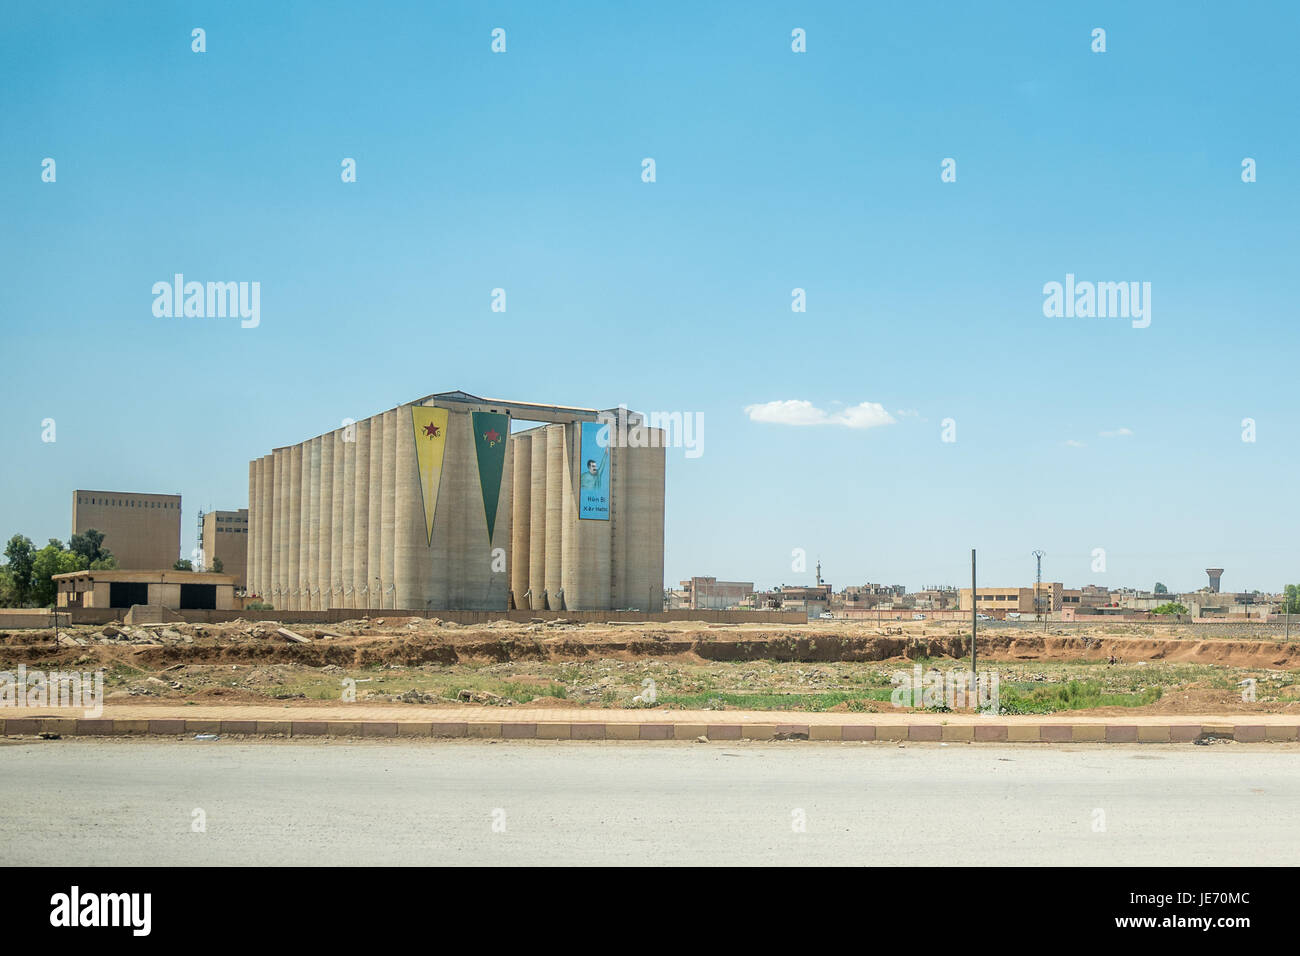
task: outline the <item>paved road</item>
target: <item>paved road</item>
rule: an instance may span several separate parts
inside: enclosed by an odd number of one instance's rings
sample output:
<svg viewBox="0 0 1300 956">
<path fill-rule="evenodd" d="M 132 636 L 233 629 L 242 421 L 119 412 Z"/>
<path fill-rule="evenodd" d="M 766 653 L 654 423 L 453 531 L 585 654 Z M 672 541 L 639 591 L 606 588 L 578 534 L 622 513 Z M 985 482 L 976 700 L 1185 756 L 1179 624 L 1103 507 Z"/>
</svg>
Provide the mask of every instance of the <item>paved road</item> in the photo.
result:
<svg viewBox="0 0 1300 956">
<path fill-rule="evenodd" d="M 778 743 L 761 744 L 478 742 L 152 741 L 69 739 L 45 742 L 0 741 L 0 864 L 53 864 L 826 864 L 888 866 L 926 864 L 1291 864 L 1300 843 L 1300 747 L 1272 745 L 969 746 Z M 206 832 L 192 832 L 194 809 L 206 817 Z M 1104 831 L 1095 831 L 1096 811 L 1104 812 Z"/>
</svg>

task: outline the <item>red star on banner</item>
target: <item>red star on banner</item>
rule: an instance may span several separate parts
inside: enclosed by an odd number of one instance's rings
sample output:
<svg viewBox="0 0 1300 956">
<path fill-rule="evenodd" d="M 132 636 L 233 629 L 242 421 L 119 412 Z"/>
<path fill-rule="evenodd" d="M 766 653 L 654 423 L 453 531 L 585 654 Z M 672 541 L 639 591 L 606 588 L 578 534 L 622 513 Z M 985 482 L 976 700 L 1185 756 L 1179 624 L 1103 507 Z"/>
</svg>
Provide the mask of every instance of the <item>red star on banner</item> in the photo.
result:
<svg viewBox="0 0 1300 956">
<path fill-rule="evenodd" d="M 490 430 L 484 434 L 484 438 L 489 444 L 489 446 L 494 446 L 501 438 L 500 434 L 494 429 Z"/>
<path fill-rule="evenodd" d="M 440 428 L 431 422 L 422 427 L 427 438 L 435 438 L 439 436 Z"/>
</svg>

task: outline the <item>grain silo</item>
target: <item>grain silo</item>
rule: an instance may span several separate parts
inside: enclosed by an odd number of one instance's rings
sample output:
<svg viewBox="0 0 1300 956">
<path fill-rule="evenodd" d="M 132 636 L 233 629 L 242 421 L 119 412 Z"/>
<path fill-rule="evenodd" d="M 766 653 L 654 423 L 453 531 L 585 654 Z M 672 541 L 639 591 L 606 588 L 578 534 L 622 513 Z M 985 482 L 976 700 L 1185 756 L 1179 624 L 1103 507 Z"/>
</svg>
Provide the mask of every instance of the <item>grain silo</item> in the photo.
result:
<svg viewBox="0 0 1300 956">
<path fill-rule="evenodd" d="M 663 431 L 647 427 L 637 413 L 479 398 L 462 392 L 445 392 L 419 399 L 252 460 L 249 471 L 249 590 L 277 608 L 296 610 L 342 608 L 373 609 L 662 609 L 664 476 Z"/>
</svg>

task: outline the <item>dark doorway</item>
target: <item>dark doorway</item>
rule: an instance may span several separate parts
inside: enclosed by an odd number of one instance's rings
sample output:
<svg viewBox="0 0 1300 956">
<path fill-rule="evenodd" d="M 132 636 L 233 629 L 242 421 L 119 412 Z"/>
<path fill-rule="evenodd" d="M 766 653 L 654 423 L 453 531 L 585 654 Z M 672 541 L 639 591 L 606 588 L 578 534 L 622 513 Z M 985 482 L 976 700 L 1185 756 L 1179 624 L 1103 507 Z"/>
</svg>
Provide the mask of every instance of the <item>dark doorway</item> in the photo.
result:
<svg viewBox="0 0 1300 956">
<path fill-rule="evenodd" d="M 208 584 L 182 584 L 180 591 L 180 609 L 216 609 L 216 585 Z"/>
<path fill-rule="evenodd" d="M 110 582 L 110 608 L 128 608 L 134 605 L 148 605 L 148 584 L 143 582 Z"/>
</svg>

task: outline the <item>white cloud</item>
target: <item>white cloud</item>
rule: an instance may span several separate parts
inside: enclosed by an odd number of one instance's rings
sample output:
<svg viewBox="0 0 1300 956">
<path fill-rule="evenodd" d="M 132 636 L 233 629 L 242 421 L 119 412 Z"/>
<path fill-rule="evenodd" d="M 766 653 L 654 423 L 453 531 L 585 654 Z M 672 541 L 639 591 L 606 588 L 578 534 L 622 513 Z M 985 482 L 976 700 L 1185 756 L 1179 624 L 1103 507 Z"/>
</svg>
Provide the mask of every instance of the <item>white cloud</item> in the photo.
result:
<svg viewBox="0 0 1300 956">
<path fill-rule="evenodd" d="M 1066 446 L 1069 447 L 1079 448 L 1086 447 L 1084 443 L 1073 439 L 1069 439 L 1062 443 Z"/>
<path fill-rule="evenodd" d="M 800 400 L 789 400 L 785 401 L 774 401 L 759 405 L 747 405 L 744 410 L 752 421 L 768 423 L 795 425 L 805 425 L 824 424 L 826 420 L 826 413 L 809 402 Z"/>
<path fill-rule="evenodd" d="M 1133 431 L 1126 427 L 1122 427 L 1114 430 L 1106 430 L 1099 433 L 1100 437 L 1106 438 L 1121 437 L 1129 437 L 1133 435 Z"/>
<path fill-rule="evenodd" d="M 897 423 L 895 419 L 878 403 L 867 402 L 830 412 L 817 407 L 807 400 L 779 400 L 760 404 L 747 405 L 744 409 L 750 420 L 756 422 L 799 426 L 816 425 L 837 425 L 857 429 L 864 429 Z"/>
<path fill-rule="evenodd" d="M 851 428 L 869 428 L 896 423 L 896 419 L 889 414 L 879 403 L 864 402 L 857 405 L 846 408 L 834 413 L 830 416 L 832 424 L 842 424 Z"/>
</svg>

